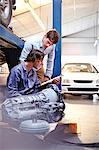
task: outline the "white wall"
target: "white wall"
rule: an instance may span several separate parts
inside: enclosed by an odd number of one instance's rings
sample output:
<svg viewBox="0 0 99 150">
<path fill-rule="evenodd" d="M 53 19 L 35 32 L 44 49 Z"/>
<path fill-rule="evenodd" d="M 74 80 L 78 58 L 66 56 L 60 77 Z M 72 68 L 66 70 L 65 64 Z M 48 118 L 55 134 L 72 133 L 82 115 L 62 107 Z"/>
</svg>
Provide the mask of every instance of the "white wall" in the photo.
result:
<svg viewBox="0 0 99 150">
<path fill-rule="evenodd" d="M 84 31 L 78 32 L 80 33 L 69 35 L 71 36 L 66 36 L 66 38 L 63 38 L 62 41 L 62 57 L 61 61 L 62 63 L 62 67 L 65 63 L 72 62 L 86 62 L 91 63 L 97 67 L 98 69 L 99 67 L 99 63 L 98 58 L 99 56 L 97 54 L 97 47 L 94 47 L 95 37 L 94 28 L 90 28 L 92 29 L 88 29 Z"/>
<path fill-rule="evenodd" d="M 90 63 L 96 66 L 97 66 L 96 57 L 97 56 L 78 56 L 74 55 L 76 56 L 72 55 L 68 55 L 70 56 L 64 55 L 63 54 L 61 58 L 62 66 L 66 63 L 73 62 L 81 62 Z"/>
</svg>

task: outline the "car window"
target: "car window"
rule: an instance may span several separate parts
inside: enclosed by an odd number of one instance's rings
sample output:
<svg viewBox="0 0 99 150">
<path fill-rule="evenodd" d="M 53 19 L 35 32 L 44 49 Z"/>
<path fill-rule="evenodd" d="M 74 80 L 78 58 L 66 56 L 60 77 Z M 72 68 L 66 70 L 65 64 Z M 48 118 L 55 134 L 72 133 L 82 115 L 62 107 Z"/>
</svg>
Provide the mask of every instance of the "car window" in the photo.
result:
<svg viewBox="0 0 99 150">
<path fill-rule="evenodd" d="M 77 63 L 71 64 L 73 63 L 69 64 L 65 64 L 63 68 L 62 69 L 62 73 L 66 72 L 64 73 L 68 72 L 66 73 L 77 72 L 81 72 L 94 73 L 98 73 L 97 69 L 92 65 L 90 64 Z"/>
</svg>

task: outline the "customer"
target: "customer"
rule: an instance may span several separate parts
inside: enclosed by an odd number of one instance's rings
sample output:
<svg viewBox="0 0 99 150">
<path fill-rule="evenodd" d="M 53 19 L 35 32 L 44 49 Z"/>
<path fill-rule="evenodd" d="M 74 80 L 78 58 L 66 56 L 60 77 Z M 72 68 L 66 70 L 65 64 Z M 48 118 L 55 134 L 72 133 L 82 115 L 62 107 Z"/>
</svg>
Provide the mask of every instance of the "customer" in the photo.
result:
<svg viewBox="0 0 99 150">
<path fill-rule="evenodd" d="M 25 58 L 24 62 L 22 62 L 16 66 L 12 68 L 8 78 L 7 86 L 8 88 L 8 96 L 10 97 L 17 96 L 21 95 L 30 94 L 34 93 L 40 84 L 41 83 L 39 79 L 38 78 L 36 71 L 36 69 L 38 69 L 42 63 L 42 62 L 44 55 L 42 52 L 37 49 L 35 49 L 31 51 L 30 52 L 27 56 L 27 58 Z"/>
<path fill-rule="evenodd" d="M 46 34 L 45 34 L 41 40 L 37 39 L 36 39 L 31 42 L 26 41 L 23 48 L 22 53 L 21 51 L 20 61 L 24 61 L 26 58 L 28 54 L 31 50 L 33 48 L 41 49 L 39 50 L 42 51 L 44 54 L 45 55 L 49 56 L 47 57 L 47 61 L 46 72 L 44 73 L 43 65 L 37 72 L 38 76 L 38 77 L 41 81 L 42 82 L 46 81 L 50 79 L 53 73 L 54 60 L 55 56 L 55 49 L 56 43 L 57 43 L 59 39 L 59 35 L 57 31 L 54 29 L 49 30 Z"/>
</svg>

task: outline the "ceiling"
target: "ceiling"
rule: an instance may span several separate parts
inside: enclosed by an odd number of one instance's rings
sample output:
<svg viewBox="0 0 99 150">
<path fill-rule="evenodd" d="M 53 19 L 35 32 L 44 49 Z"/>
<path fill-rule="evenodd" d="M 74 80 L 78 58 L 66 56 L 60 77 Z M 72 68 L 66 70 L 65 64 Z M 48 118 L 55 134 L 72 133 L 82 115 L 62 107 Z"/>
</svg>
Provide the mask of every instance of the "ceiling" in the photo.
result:
<svg viewBox="0 0 99 150">
<path fill-rule="evenodd" d="M 19 0 L 16 0 L 16 9 L 17 10 L 13 11 L 13 16 L 11 22 L 9 26 L 13 27 L 13 32 L 20 37 L 25 39 L 26 38 L 27 38 L 35 34 L 44 32 L 46 30 L 50 28 L 51 28 L 52 25 L 51 24 L 52 20 L 51 22 L 52 10 L 52 0 L 29 0 L 29 3 L 31 7 L 35 14 L 32 14 L 32 13 L 29 7 L 28 8 L 28 3 L 27 3 L 23 0 L 17 1 Z M 36 18 L 37 16 L 43 25 L 44 26 L 44 30 L 41 25 L 39 25 L 34 15 L 36 14 Z"/>
<path fill-rule="evenodd" d="M 14 15 L 14 16 L 27 11 L 28 10 L 27 5 L 28 0 L 16 0 L 16 8 L 17 8 L 13 15 Z M 42 6 L 46 5 L 52 2 L 52 0 L 29 0 L 29 2 L 33 8 L 34 9 L 35 9 Z"/>
<path fill-rule="evenodd" d="M 54 0 L 29 0 L 29 2 L 30 3 L 26 3 L 28 0 L 16 0 L 16 9 L 17 10 L 13 11 L 13 16 L 11 21 L 10 26 L 13 27 L 13 32 L 20 37 L 24 39 L 26 39 L 34 35 L 37 35 L 42 34 L 47 30 L 51 28 L 52 28 L 52 1 Z M 82 19 L 87 16 L 89 16 L 95 13 L 99 10 L 99 0 L 62 0 L 62 26 L 67 25 L 65 24 L 70 23 L 74 24 L 74 21 L 76 20 Z M 65 31 L 65 28 L 62 28 L 64 34 Z M 38 21 L 37 19 L 38 17 Z"/>
</svg>

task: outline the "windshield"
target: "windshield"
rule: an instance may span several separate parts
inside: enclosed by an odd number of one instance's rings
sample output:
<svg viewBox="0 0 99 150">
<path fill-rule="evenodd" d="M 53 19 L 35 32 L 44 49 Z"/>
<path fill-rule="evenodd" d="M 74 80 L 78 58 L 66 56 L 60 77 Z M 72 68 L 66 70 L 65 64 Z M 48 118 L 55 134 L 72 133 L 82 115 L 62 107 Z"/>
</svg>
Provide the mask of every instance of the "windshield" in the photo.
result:
<svg viewBox="0 0 99 150">
<path fill-rule="evenodd" d="M 94 66 L 90 64 L 76 63 L 67 63 L 69 64 L 65 64 L 62 70 L 62 72 L 83 72 L 94 73 L 98 73 L 98 71 Z"/>
</svg>

